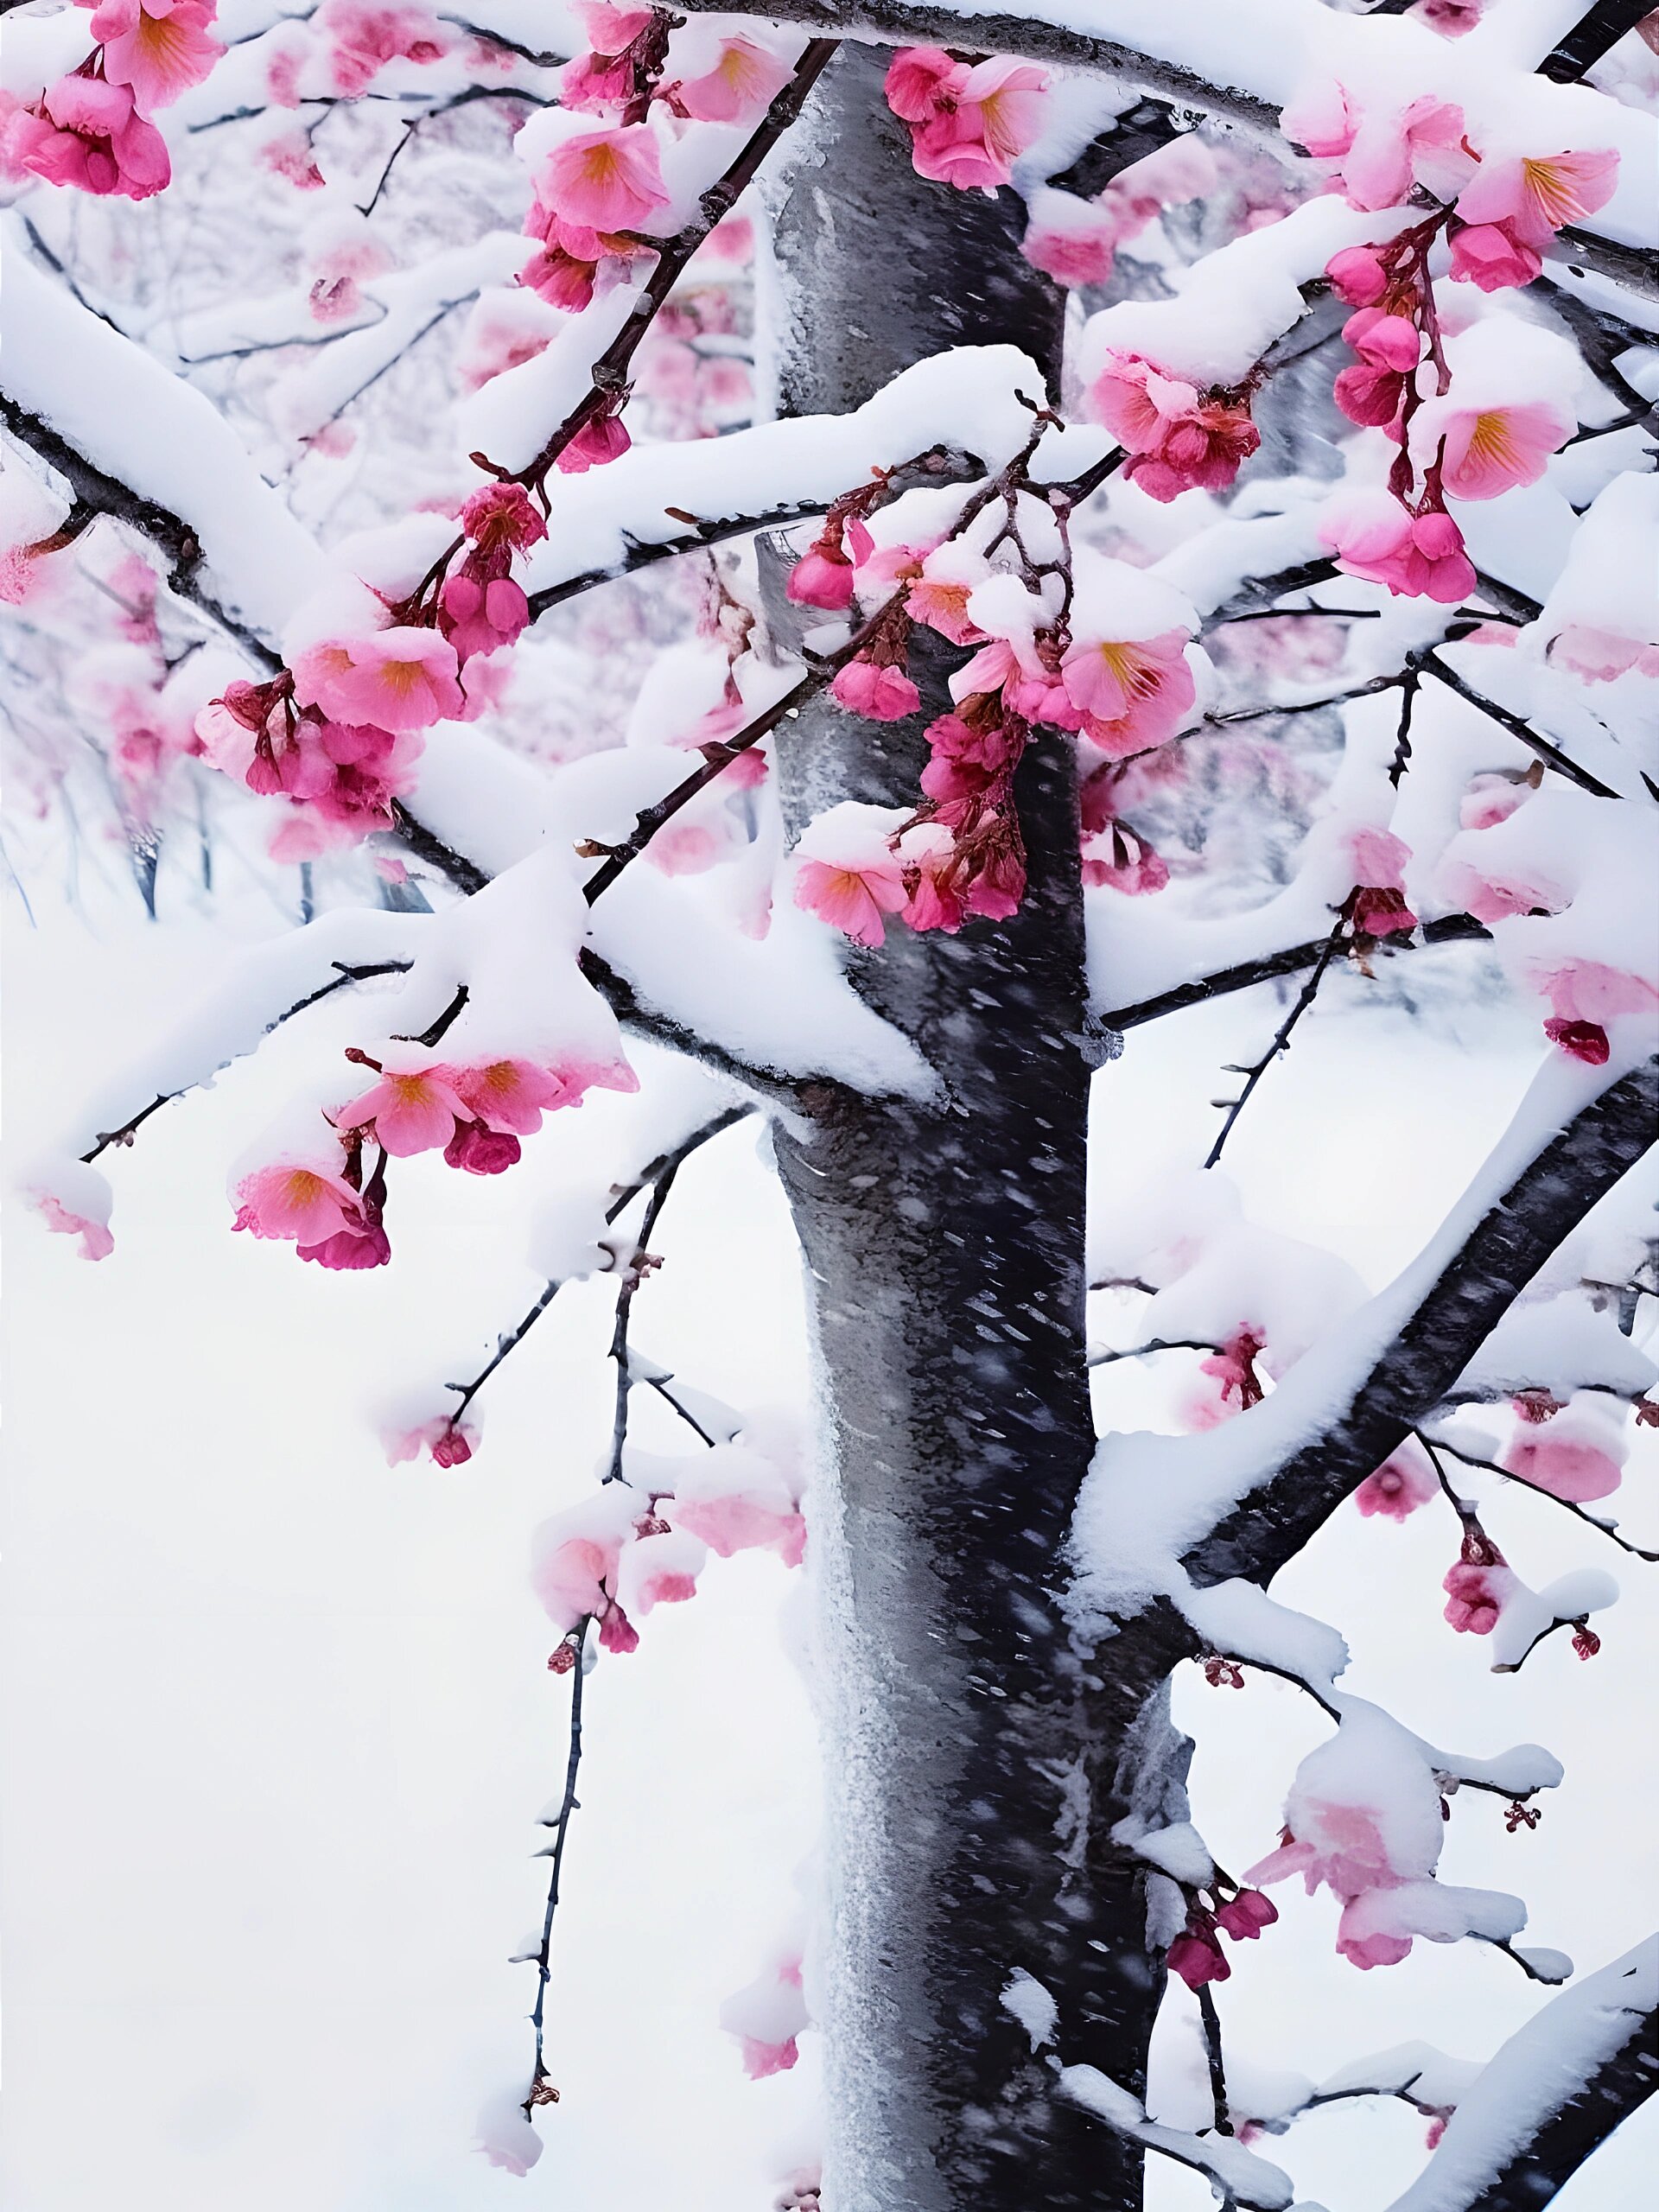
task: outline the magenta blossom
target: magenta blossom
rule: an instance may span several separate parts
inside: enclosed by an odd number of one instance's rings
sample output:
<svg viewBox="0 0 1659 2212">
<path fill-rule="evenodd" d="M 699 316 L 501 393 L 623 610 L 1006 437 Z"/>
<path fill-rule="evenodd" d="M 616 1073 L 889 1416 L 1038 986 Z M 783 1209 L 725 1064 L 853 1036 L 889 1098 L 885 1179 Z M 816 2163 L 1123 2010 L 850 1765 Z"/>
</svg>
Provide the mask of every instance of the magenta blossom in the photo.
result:
<svg viewBox="0 0 1659 2212">
<path fill-rule="evenodd" d="M 539 182 L 540 194 L 566 220 L 600 232 L 614 232 L 638 230 L 656 210 L 670 204 L 661 172 L 658 143 L 652 125 L 639 124 L 600 130 L 563 140 L 548 156 Z"/>
<path fill-rule="evenodd" d="M 900 667 L 880 664 L 860 655 L 839 671 L 831 685 L 831 694 L 841 706 L 851 712 L 880 721 L 899 721 L 916 712 L 920 706 L 920 692 Z"/>
<path fill-rule="evenodd" d="M 1218 1906 L 1214 1916 L 1217 1925 L 1235 1940 L 1258 1940 L 1263 1929 L 1275 1923 L 1279 1916 L 1275 1905 L 1258 1890 L 1244 1889 L 1230 1900 Z"/>
<path fill-rule="evenodd" d="M 137 112 L 130 88 L 76 73 L 48 87 L 36 107 L 16 109 L 5 124 L 0 150 L 12 169 L 101 196 L 116 195 L 143 200 L 162 190 L 170 180 L 170 160 L 160 133 Z"/>
</svg>

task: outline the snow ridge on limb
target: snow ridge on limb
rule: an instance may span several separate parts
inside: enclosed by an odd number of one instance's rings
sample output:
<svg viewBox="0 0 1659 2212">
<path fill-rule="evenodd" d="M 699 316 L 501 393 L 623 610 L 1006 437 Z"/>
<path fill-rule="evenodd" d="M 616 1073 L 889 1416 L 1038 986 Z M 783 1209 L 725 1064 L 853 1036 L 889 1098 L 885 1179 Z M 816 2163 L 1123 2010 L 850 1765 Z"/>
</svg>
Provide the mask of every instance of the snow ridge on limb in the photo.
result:
<svg viewBox="0 0 1659 2212">
<path fill-rule="evenodd" d="M 1280 111 L 1312 76 L 1341 74 L 1357 86 L 1405 72 L 1414 86 L 1465 104 L 1526 101 L 1531 113 L 1558 122 L 1564 143 L 1571 143 L 1592 112 L 1625 157 L 1627 181 L 1617 201 L 1583 227 L 1594 234 L 1636 245 L 1651 242 L 1655 223 L 1643 180 L 1653 175 L 1654 121 L 1579 85 L 1555 82 L 1535 73 L 1541 55 L 1513 54 L 1500 22 L 1481 27 L 1450 50 L 1427 28 L 1398 18 L 1342 16 L 1313 0 L 1253 0 L 1249 8 L 1169 8 L 1160 0 L 1028 0 L 1014 11 L 984 0 L 765 0 L 766 19 L 833 29 L 838 36 L 973 48 L 1119 77 L 1148 92 L 1218 117 L 1270 141 L 1280 136 Z M 685 0 L 691 10 L 730 12 L 729 0 Z"/>
<path fill-rule="evenodd" d="M 1659 2007 L 1659 1936 L 1654 1936 L 1554 1999 L 1506 2042 L 1463 2095 L 1425 2170 L 1389 2209 L 1401 2212 L 1516 2212 L 1548 2202 L 1599 2144 L 1656 2088 L 1659 2069 L 1652 2047 L 1653 2024 Z"/>
<path fill-rule="evenodd" d="M 1063 2068 L 1058 2077 L 1058 2093 L 1122 2135 L 1208 2177 L 1228 2204 L 1246 2208 L 1248 2212 L 1287 2212 L 1295 2196 L 1294 2184 L 1281 2169 L 1224 2136 L 1195 2134 L 1150 2120 L 1139 2101 L 1091 2065 L 1081 2064 Z"/>
<path fill-rule="evenodd" d="M 35 266 L 10 226 L 1 388 L 18 406 L 46 423 L 104 474 L 185 524 L 235 609 L 257 630 L 275 632 L 319 580 L 322 561 L 315 541 L 257 470 L 236 434 L 212 403 L 76 300 Z"/>
</svg>

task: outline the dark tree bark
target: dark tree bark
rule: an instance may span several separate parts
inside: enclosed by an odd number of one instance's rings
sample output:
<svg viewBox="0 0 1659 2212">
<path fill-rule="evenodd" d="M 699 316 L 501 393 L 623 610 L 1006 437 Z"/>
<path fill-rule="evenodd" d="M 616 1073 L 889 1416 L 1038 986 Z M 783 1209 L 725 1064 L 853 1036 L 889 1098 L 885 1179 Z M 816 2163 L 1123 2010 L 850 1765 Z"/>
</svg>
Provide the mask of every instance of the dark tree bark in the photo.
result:
<svg viewBox="0 0 1659 2212">
<path fill-rule="evenodd" d="M 875 1102 L 823 1085 L 810 1095 L 810 1136 L 777 1135 L 779 1160 L 805 1251 L 834 1463 L 816 1537 L 830 1654 L 832 1785 L 830 2201 L 851 2212 L 1058 2212 L 1139 2204 L 1141 2154 L 1049 2096 L 1051 2073 L 1000 1998 L 1015 1967 L 1032 1974 L 1059 2001 L 1069 2058 L 1091 2058 L 1136 2089 L 1160 1984 L 1147 1963 L 1135 1870 L 1092 1863 L 1090 1770 L 1112 1781 L 1122 1745 L 1084 1716 L 1085 1689 L 1055 1600 L 1063 1541 L 1093 1443 L 1084 1356 L 1084 972 L 1075 772 L 1066 741 L 1044 733 L 1027 753 L 1016 790 L 1031 870 L 1027 899 L 1013 921 L 918 937 L 899 928 L 855 969 L 858 990 L 917 1045 L 938 1075 L 925 1102 Z M 880 97 L 885 54 L 846 47 L 817 92 L 780 193 L 776 249 L 790 323 L 775 335 L 780 404 L 788 412 L 850 410 L 910 363 L 963 341 L 1019 344 L 1052 380 L 1058 369 L 1063 303 L 1017 251 L 1024 213 L 1012 195 L 957 194 L 915 176 L 907 138 Z M 912 804 L 950 657 L 923 646 L 913 661 L 925 712 L 897 727 L 860 721 L 821 702 L 782 732 L 780 771 L 791 826 L 837 799 Z M 1161 1761 L 1169 1749 L 1157 1700 L 1145 1725 Z"/>
</svg>

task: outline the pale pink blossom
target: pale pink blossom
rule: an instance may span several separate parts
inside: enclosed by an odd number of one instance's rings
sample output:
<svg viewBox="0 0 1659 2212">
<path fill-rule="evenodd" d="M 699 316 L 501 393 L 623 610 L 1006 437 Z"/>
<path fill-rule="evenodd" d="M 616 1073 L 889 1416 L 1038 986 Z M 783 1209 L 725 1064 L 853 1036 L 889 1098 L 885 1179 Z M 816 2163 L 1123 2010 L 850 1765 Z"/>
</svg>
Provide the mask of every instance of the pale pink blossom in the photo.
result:
<svg viewBox="0 0 1659 2212">
<path fill-rule="evenodd" d="M 668 205 L 670 198 L 663 182 L 658 140 L 651 124 L 639 123 L 585 133 L 563 141 L 547 156 L 538 188 L 565 220 L 605 233 L 638 229 L 655 210 Z"/>
<path fill-rule="evenodd" d="M 307 191 L 322 188 L 327 181 L 316 162 L 314 148 L 302 130 L 283 131 L 264 141 L 258 148 L 257 157 L 261 164 L 299 190 Z"/>
<path fill-rule="evenodd" d="M 232 1228 L 249 1230 L 256 1238 L 290 1240 L 302 1246 L 315 1246 L 363 1219 L 362 1196 L 336 1169 L 299 1162 L 277 1162 L 254 1171 L 238 1184 L 234 1195 L 238 1210 Z"/>
<path fill-rule="evenodd" d="M 1412 1952 L 1412 1937 L 1362 1925 L 1365 1897 L 1352 1899 L 1344 1907 L 1338 1923 L 1336 1944 L 1338 1954 L 1362 1970 L 1401 1963 Z"/>
<path fill-rule="evenodd" d="M 1457 198 L 1456 212 L 1466 223 L 1480 226 L 1502 224 L 1516 240 L 1535 247 L 1545 245 L 1565 226 L 1578 224 L 1605 205 L 1615 189 L 1619 156 L 1612 149 L 1573 149 L 1545 157 L 1526 156 L 1499 162 L 1484 162 Z"/>
<path fill-rule="evenodd" d="M 722 1559 L 745 1549 L 767 1548 L 775 1551 L 786 1567 L 798 1566 L 804 1556 L 806 1532 L 804 1518 L 797 1509 L 739 1492 L 721 1497 L 676 1499 L 671 1507 L 674 1524 L 695 1536 Z"/>
<path fill-rule="evenodd" d="M 1439 1485 L 1433 1469 L 1421 1452 L 1402 1446 L 1361 1484 L 1353 1497 L 1361 1516 L 1389 1517 L 1402 1522 L 1436 1494 Z"/>
<path fill-rule="evenodd" d="M 1079 202 L 1077 213 L 1064 220 L 1032 221 L 1021 242 L 1021 252 L 1033 265 L 1067 288 L 1105 284 L 1113 274 L 1116 250 L 1123 235 L 1114 211 L 1102 205 Z"/>
<path fill-rule="evenodd" d="M 38 1191 L 31 1194 L 32 1204 L 51 1233 L 76 1236 L 80 1239 L 80 1257 L 94 1262 L 110 1255 L 114 1248 L 114 1239 L 106 1221 L 100 1221 L 73 1211 L 50 1192 Z"/>
<path fill-rule="evenodd" d="M 1351 575 L 1386 585 L 1394 595 L 1427 596 L 1442 604 L 1459 604 L 1477 588 L 1475 572 L 1464 550 L 1461 531 L 1443 511 L 1432 508 L 1416 515 L 1382 492 L 1351 500 L 1321 525 L 1320 539 L 1335 551 L 1338 566 Z"/>
<path fill-rule="evenodd" d="M 1114 820 L 1103 834 L 1084 847 L 1082 869 L 1084 884 L 1090 887 L 1109 887 L 1128 896 L 1153 895 L 1166 887 L 1170 880 L 1169 867 L 1153 847 L 1126 824 Z"/>
<path fill-rule="evenodd" d="M 592 467 L 605 466 L 630 449 L 631 435 L 618 414 L 607 413 L 588 417 L 557 456 L 556 465 L 563 474 L 584 474 Z"/>
<path fill-rule="evenodd" d="M 1060 664 L 1065 694 L 1084 717 L 1084 731 L 1092 742 L 1114 760 L 1160 746 L 1175 734 L 1196 701 L 1195 680 L 1185 654 L 1188 640 L 1184 632 L 1171 630 L 1150 638 L 1124 640 L 1083 639 L 1071 646 Z"/>
<path fill-rule="evenodd" d="M 110 82 L 130 86 L 140 111 L 149 115 L 209 75 L 225 48 L 207 30 L 215 12 L 207 0 L 103 0 L 91 16 L 92 34 L 104 42 L 103 73 Z"/>
<path fill-rule="evenodd" d="M 469 1115 L 492 1130 L 524 1135 L 539 1130 L 543 1112 L 565 1105 L 579 1094 L 579 1090 L 559 1075 L 524 1058 L 507 1057 L 448 1069 L 448 1081 Z"/>
<path fill-rule="evenodd" d="M 725 123 L 749 122 L 760 114 L 791 77 L 791 67 L 772 51 L 745 36 L 723 38 L 716 62 L 702 75 L 681 82 L 675 89 L 673 102 L 677 110 L 693 119 Z"/>
<path fill-rule="evenodd" d="M 469 1461 L 479 1440 L 476 1427 L 456 1421 L 448 1414 L 440 1414 L 410 1429 L 387 1433 L 382 1439 L 388 1465 L 396 1465 L 418 1458 L 424 1450 L 435 1465 L 447 1468 Z"/>
<path fill-rule="evenodd" d="M 1531 484 L 1541 478 L 1548 461 L 1572 434 L 1574 421 L 1567 410 L 1547 402 L 1527 402 L 1497 409 L 1451 409 L 1437 426 L 1445 438 L 1444 490 L 1468 501 L 1495 498 L 1515 486 Z"/>
<path fill-rule="evenodd" d="M 336 1126 L 346 1131 L 372 1127 L 376 1141 L 392 1157 L 406 1157 L 448 1144 L 456 1124 L 471 1118 L 453 1083 L 452 1071 L 443 1065 L 403 1054 L 383 1064 L 378 1080 L 334 1116 Z"/>
<path fill-rule="evenodd" d="M 1498 864 L 1471 859 L 1449 859 L 1440 880 L 1446 898 L 1486 925 L 1519 915 L 1561 912 L 1569 903 L 1569 893 L 1534 870 L 1523 874 L 1516 868 L 1502 868 Z M 1484 826 L 1503 820 L 1516 802 L 1511 801 L 1501 813 L 1495 810 L 1503 801 L 1495 800 L 1478 810 L 1486 818 Z"/>
<path fill-rule="evenodd" d="M 1395 1867 L 1375 1813 L 1363 1806 L 1333 1802 L 1300 1791 L 1294 1816 L 1301 1827 L 1286 1831 L 1281 1845 L 1245 1872 L 1243 1878 L 1248 1885 L 1274 1883 L 1299 1872 L 1310 1896 L 1322 1883 L 1346 1901 L 1375 1888 L 1397 1886 L 1405 1876 Z"/>
<path fill-rule="evenodd" d="M 1341 175 L 1349 205 L 1369 211 L 1391 207 L 1407 199 L 1414 183 L 1429 179 L 1443 186 L 1459 174 L 1467 174 L 1470 157 L 1461 152 L 1465 130 L 1463 111 L 1457 105 L 1426 94 L 1412 100 L 1402 111 L 1364 117 L 1343 156 Z M 1455 166 L 1447 162 L 1447 155 L 1457 156 Z"/>
<path fill-rule="evenodd" d="M 985 563 L 973 556 L 963 557 L 959 548 L 938 549 L 925 558 L 919 576 L 908 586 L 906 603 L 907 613 L 958 646 L 983 644 L 986 633 L 976 625 L 968 613 L 968 601 L 977 583 L 989 572 Z"/>
<path fill-rule="evenodd" d="M 1605 1065 L 1610 1052 L 1605 1024 L 1626 1015 L 1653 1015 L 1659 1004 L 1659 988 L 1644 978 L 1598 962 L 1573 959 L 1552 969 L 1534 971 L 1534 984 L 1550 1002 L 1553 1019 L 1546 1024 L 1546 1033 L 1572 1055 L 1594 1065 Z"/>
<path fill-rule="evenodd" d="M 315 28 L 328 40 L 331 73 L 337 91 L 352 97 L 363 91 L 382 67 L 394 60 L 404 59 L 423 67 L 441 60 L 450 44 L 449 35 L 434 16 L 419 7 L 371 4 L 371 0 L 326 0 L 315 18 Z"/>
<path fill-rule="evenodd" d="M 883 913 L 900 913 L 908 899 L 900 862 L 888 840 L 904 817 L 898 810 L 878 810 L 845 802 L 810 823 L 798 849 L 794 903 L 841 930 L 855 942 L 874 948 L 884 943 Z"/>
<path fill-rule="evenodd" d="M 392 733 L 419 729 L 461 712 L 465 701 L 456 679 L 457 657 L 452 645 L 434 629 L 401 626 L 360 637 L 327 640 L 306 648 L 296 656 L 293 665 L 297 696 L 321 706 L 326 714 L 343 723 L 373 725 Z"/>
<path fill-rule="evenodd" d="M 965 73 L 949 54 L 937 48 L 918 47 L 897 49 L 885 78 L 885 97 L 891 111 L 902 119 L 917 124 L 929 120 L 947 92 L 947 88 Z"/>
<path fill-rule="evenodd" d="M 852 563 L 842 550 L 838 535 L 833 539 L 826 533 L 791 567 L 785 588 L 790 601 L 830 611 L 842 611 L 850 606 L 854 594 L 855 577 Z"/>
<path fill-rule="evenodd" d="M 1619 632 L 1571 622 L 1556 633 L 1547 647 L 1546 658 L 1552 666 L 1562 666 L 1588 683 L 1611 682 L 1634 670 L 1646 677 L 1659 677 L 1659 642 L 1633 639 Z"/>
<path fill-rule="evenodd" d="M 1606 1424 L 1575 1419 L 1571 1412 L 1540 1427 L 1522 1427 L 1503 1454 L 1503 1466 L 1518 1479 L 1561 1499 L 1581 1504 L 1608 1496 L 1619 1487 L 1627 1449 L 1621 1437 Z"/>
</svg>

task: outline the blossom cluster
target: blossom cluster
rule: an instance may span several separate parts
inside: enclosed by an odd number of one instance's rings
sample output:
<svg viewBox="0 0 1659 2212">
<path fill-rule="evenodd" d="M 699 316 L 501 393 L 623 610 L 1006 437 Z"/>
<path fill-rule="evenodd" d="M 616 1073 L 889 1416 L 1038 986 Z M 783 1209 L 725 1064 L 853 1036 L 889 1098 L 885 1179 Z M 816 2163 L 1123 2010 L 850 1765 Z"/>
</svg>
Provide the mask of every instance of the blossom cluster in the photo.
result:
<svg viewBox="0 0 1659 2212">
<path fill-rule="evenodd" d="M 391 1255 L 385 1224 L 387 1161 L 440 1149 L 447 1165 L 483 1176 L 504 1173 L 522 1157 L 521 1138 L 539 1129 L 543 1112 L 577 1103 L 594 1084 L 614 1087 L 626 1078 L 615 1071 L 573 1065 L 556 1068 L 517 1056 L 457 1063 L 439 1059 L 429 1048 L 416 1046 L 375 1058 L 353 1046 L 346 1056 L 378 1077 L 369 1088 L 324 1116 L 325 1128 L 309 1152 L 291 1151 L 244 1176 L 237 1184 L 235 1227 L 260 1238 L 293 1242 L 301 1258 L 334 1270 L 359 1270 L 385 1265 Z M 375 1163 L 365 1171 L 366 1149 L 376 1147 Z"/>
<path fill-rule="evenodd" d="M 899 48 L 887 72 L 885 89 L 888 107 L 909 129 L 914 167 L 921 176 L 963 189 L 995 193 L 1011 178 L 1014 162 L 1037 140 L 1046 124 L 1047 73 L 1032 64 L 995 55 L 973 63 L 932 47 Z"/>
<path fill-rule="evenodd" d="M 172 173 L 167 145 L 151 118 L 208 75 L 225 50 L 212 31 L 216 0 L 75 0 L 91 10 L 90 29 L 96 44 L 76 69 L 54 81 L 29 106 L 10 105 L 0 124 L 0 173 L 16 179 L 33 177 L 97 195 L 145 200 L 165 188 Z"/>
</svg>

